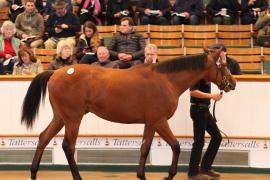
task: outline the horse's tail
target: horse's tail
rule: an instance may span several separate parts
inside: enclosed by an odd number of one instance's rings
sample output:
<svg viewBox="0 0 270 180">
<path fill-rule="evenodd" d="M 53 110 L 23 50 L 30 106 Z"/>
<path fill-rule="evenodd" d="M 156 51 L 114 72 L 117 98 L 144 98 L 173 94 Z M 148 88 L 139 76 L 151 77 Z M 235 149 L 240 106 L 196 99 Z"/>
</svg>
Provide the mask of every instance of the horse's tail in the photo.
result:
<svg viewBox="0 0 270 180">
<path fill-rule="evenodd" d="M 35 119 L 38 114 L 38 112 L 40 104 L 41 97 L 42 95 L 42 100 L 44 100 L 46 93 L 47 83 L 50 78 L 54 72 L 52 71 L 45 71 L 45 72 L 38 74 L 32 81 L 29 87 L 23 102 L 22 109 L 21 123 L 26 125 L 27 129 L 32 129 L 33 124 Z"/>
</svg>

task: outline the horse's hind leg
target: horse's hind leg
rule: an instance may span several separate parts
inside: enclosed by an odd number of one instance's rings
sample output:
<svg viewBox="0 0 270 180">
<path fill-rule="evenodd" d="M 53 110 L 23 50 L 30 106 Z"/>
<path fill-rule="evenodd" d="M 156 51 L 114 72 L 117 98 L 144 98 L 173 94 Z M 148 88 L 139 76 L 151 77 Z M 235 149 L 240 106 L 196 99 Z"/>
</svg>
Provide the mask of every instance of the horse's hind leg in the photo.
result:
<svg viewBox="0 0 270 180">
<path fill-rule="evenodd" d="M 36 178 L 37 173 L 42 156 L 43 152 L 45 148 L 53 137 L 61 130 L 64 124 L 63 123 L 62 119 L 61 119 L 57 116 L 55 114 L 52 120 L 46 129 L 40 134 L 39 138 L 39 142 L 32 162 L 31 169 L 31 180 L 35 180 Z"/>
<path fill-rule="evenodd" d="M 62 146 L 64 151 L 71 170 L 72 174 L 74 180 L 82 180 L 81 176 L 80 176 L 78 168 L 74 158 L 76 140 L 78 136 L 79 128 L 81 120 L 77 121 L 75 120 L 71 120 L 70 123 L 66 124 L 65 129 L 65 135 Z"/>
<path fill-rule="evenodd" d="M 146 180 L 145 173 L 145 166 L 146 160 L 148 156 L 152 142 L 155 131 L 152 128 L 152 127 L 145 125 L 143 137 L 143 140 L 141 148 L 141 154 L 140 158 L 139 165 L 137 172 L 137 177 L 141 180 Z"/>
<path fill-rule="evenodd" d="M 169 170 L 169 174 L 168 177 L 164 178 L 166 180 L 172 180 L 174 176 L 175 176 L 177 172 L 177 168 L 178 160 L 180 153 L 180 146 L 177 140 L 173 134 L 168 124 L 167 120 L 163 120 L 165 121 L 160 121 L 159 124 L 157 124 L 155 125 L 157 133 L 170 145 L 173 152 L 173 156 L 171 165 Z"/>
</svg>

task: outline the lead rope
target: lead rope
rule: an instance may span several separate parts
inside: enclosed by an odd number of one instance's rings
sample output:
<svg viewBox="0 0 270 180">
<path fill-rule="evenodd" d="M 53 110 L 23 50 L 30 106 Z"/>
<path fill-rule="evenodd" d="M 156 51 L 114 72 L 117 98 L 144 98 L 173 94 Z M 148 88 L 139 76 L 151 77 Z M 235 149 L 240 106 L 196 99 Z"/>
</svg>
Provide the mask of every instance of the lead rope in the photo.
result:
<svg viewBox="0 0 270 180">
<path fill-rule="evenodd" d="M 216 116 L 215 116 L 216 102 L 217 102 L 215 99 L 213 107 L 213 117 L 216 122 L 217 122 Z M 221 134 L 222 134 L 228 139 L 228 143 L 230 143 L 230 141 L 228 135 L 224 132 L 218 128 Z M 223 94 L 223 91 L 220 91 L 220 94 Z"/>
</svg>

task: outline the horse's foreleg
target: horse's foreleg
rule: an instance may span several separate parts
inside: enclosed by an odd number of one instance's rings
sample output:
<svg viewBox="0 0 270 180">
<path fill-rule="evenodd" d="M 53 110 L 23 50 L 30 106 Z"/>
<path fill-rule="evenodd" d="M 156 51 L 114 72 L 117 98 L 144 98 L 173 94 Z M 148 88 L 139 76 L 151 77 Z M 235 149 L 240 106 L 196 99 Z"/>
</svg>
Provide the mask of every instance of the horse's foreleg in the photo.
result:
<svg viewBox="0 0 270 180">
<path fill-rule="evenodd" d="M 74 180 L 82 180 L 81 175 L 80 177 L 79 171 L 77 165 L 75 161 L 74 155 L 75 151 L 75 145 L 78 134 L 80 123 L 82 121 L 73 121 L 75 122 L 70 121 L 70 123 L 65 125 L 65 135 L 62 146 L 64 151 L 71 170 L 72 174 Z"/>
<path fill-rule="evenodd" d="M 178 160 L 180 153 L 180 146 L 177 140 L 173 134 L 168 124 L 167 120 L 163 120 L 165 121 L 160 121 L 159 124 L 155 125 L 157 133 L 170 145 L 173 152 L 173 156 L 171 166 L 170 165 L 169 173 L 168 177 L 164 178 L 166 180 L 172 180 L 174 176 L 175 176 L 177 172 L 177 168 Z"/>
<path fill-rule="evenodd" d="M 148 156 L 152 142 L 155 131 L 152 128 L 152 127 L 145 125 L 144 131 L 142 144 L 141 149 L 141 154 L 140 158 L 139 165 L 137 172 L 137 177 L 141 180 L 146 180 L 145 173 L 145 166 L 146 160 Z"/>
<path fill-rule="evenodd" d="M 63 123 L 61 119 L 55 116 L 51 122 L 44 131 L 40 134 L 39 138 L 39 142 L 32 162 L 31 169 L 31 180 L 35 180 L 42 156 L 43 152 L 45 148 L 53 137 L 61 130 L 64 124 Z"/>
</svg>

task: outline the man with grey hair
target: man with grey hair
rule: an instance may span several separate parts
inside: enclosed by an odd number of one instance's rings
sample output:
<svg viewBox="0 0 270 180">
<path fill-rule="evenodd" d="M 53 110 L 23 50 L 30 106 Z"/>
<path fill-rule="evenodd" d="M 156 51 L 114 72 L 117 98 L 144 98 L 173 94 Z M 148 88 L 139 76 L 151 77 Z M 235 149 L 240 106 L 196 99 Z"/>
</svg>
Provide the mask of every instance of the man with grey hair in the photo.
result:
<svg viewBox="0 0 270 180">
<path fill-rule="evenodd" d="M 144 63 L 149 64 L 158 62 L 157 61 L 158 53 L 158 49 L 156 45 L 154 44 L 147 44 L 145 48 L 145 58 Z"/>
<path fill-rule="evenodd" d="M 97 51 L 97 55 L 98 61 L 93 63 L 92 64 L 92 65 L 106 67 L 115 68 L 119 68 L 119 65 L 116 63 L 110 60 L 110 56 L 109 51 L 106 47 L 102 46 L 98 47 Z"/>
</svg>

